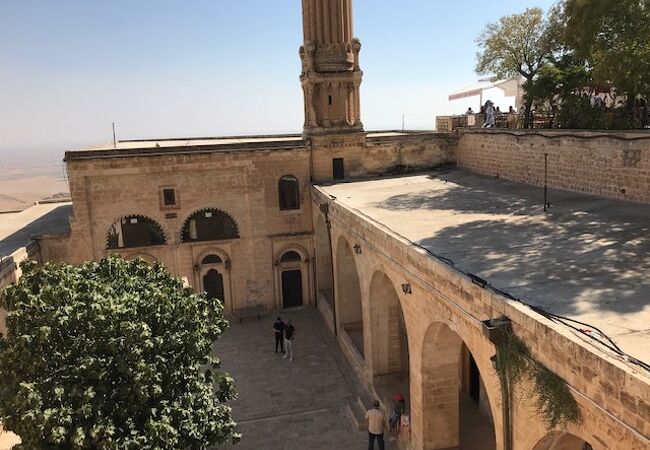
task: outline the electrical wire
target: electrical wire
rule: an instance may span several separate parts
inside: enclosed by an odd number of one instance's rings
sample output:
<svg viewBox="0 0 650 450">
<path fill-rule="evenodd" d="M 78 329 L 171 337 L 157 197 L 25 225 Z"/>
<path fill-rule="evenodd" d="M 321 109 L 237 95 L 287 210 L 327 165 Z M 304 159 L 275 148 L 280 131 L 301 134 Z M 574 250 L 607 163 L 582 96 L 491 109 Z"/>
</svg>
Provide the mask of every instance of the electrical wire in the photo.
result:
<svg viewBox="0 0 650 450">
<path fill-rule="evenodd" d="M 612 351 L 624 361 L 635 365 L 641 367 L 650 372 L 650 364 L 647 363 L 623 351 L 609 336 L 593 325 L 546 311 L 540 307 L 529 304 L 508 292 L 493 286 L 486 281 L 485 288 L 504 296 L 525 306 L 533 311 L 554 322 L 559 323 L 572 329 L 581 335 L 587 337 Z M 471 272 L 459 268 L 452 259 L 445 256 L 439 255 L 427 248 L 411 240 L 382 223 L 378 222 L 370 216 L 356 208 L 352 208 L 335 198 L 331 201 L 337 201 L 342 205 L 371 222 L 385 228 L 395 235 L 417 248 L 421 249 L 437 260 L 447 265 L 468 278 L 483 280 Z M 391 257 L 370 243 L 362 236 L 354 230 L 348 227 L 347 228 L 362 239 L 368 244 L 392 261 L 396 263 L 404 270 L 441 295 L 444 295 L 439 290 L 427 283 L 418 276 L 409 271 Z M 571 322 L 579 324 L 592 329 L 604 338 L 608 342 L 603 342 L 587 330 L 581 329 L 566 322 Z M 473 316 L 452 300 L 445 296 L 444 297 L 458 309 L 475 320 L 480 322 L 480 319 Z"/>
</svg>

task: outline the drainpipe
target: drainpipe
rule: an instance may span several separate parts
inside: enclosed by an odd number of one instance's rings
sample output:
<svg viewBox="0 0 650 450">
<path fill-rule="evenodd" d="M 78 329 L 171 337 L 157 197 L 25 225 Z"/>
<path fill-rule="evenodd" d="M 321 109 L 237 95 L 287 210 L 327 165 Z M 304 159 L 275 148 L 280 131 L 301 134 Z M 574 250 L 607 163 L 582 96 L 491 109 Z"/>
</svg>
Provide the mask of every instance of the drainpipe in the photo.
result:
<svg viewBox="0 0 650 450">
<path fill-rule="evenodd" d="M 331 231 L 331 222 L 329 218 L 329 203 L 322 203 L 318 205 L 323 215 L 324 213 L 328 238 L 328 242 L 330 251 L 330 268 L 332 284 L 332 301 L 333 323 L 334 333 L 336 337 L 338 333 L 336 310 L 336 290 L 334 284 L 334 276 L 333 255 L 333 251 Z"/>
</svg>

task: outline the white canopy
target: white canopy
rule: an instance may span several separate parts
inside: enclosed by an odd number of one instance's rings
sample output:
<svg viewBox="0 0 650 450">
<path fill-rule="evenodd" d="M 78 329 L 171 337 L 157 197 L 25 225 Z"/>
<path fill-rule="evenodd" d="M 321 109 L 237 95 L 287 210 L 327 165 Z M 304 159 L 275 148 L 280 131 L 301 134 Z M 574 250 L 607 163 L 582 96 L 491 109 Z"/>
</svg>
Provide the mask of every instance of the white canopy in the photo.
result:
<svg viewBox="0 0 650 450">
<path fill-rule="evenodd" d="M 503 90 L 505 96 L 510 97 L 515 97 L 515 105 L 518 107 L 521 102 L 521 88 L 522 80 L 520 79 L 496 80 L 486 79 L 482 79 L 477 82 L 464 88 L 449 94 L 449 101 L 450 101 L 477 96 L 481 96 L 480 104 L 483 104 L 483 91 L 494 88 L 498 88 Z"/>
</svg>

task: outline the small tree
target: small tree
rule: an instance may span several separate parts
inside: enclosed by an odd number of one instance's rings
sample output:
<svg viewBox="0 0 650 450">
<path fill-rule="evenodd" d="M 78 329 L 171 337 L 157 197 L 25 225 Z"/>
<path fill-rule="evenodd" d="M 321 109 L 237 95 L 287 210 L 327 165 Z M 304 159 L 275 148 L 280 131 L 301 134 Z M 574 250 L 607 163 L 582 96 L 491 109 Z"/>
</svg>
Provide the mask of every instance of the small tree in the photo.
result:
<svg viewBox="0 0 650 450">
<path fill-rule="evenodd" d="M 488 24 L 477 40 L 480 50 L 477 54 L 477 63 L 476 70 L 478 74 L 493 74 L 499 78 L 525 77 L 525 89 L 532 89 L 535 76 L 557 47 L 556 36 L 554 32 L 555 22 L 553 13 L 546 18 L 541 8 L 529 8 L 522 13 L 503 17 L 497 22 Z M 529 95 L 525 103 L 525 127 L 530 126 L 532 99 Z"/>
<path fill-rule="evenodd" d="M 152 266 L 141 260 L 127 262 L 115 255 L 97 262 L 89 262 L 80 266 L 49 264 L 39 267 L 31 262 L 22 264 L 23 276 L 18 284 L 9 287 L 0 295 L 0 303 L 8 312 L 7 335 L 0 338 L 0 417 L 5 427 L 22 438 L 21 449 L 203 449 L 238 437 L 227 401 L 235 397 L 232 378 L 216 370 L 218 361 L 210 356 L 215 341 L 227 326 L 220 303 L 183 287 L 179 279 L 171 277 L 161 265 Z"/>
</svg>

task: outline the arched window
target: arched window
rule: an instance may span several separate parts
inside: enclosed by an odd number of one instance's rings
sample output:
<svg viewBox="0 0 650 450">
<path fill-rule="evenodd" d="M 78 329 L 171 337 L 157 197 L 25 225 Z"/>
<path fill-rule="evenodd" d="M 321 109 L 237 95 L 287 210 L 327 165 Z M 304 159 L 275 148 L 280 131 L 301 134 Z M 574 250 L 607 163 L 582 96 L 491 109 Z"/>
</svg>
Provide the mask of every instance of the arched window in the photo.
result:
<svg viewBox="0 0 650 450">
<path fill-rule="evenodd" d="M 117 249 L 149 246 L 158 245 L 164 245 L 166 241 L 162 228 L 153 220 L 143 216 L 137 215 L 133 215 L 123 217 L 112 224 L 107 233 L 106 244 L 106 249 Z"/>
<path fill-rule="evenodd" d="M 278 184 L 279 204 L 280 210 L 289 210 L 300 209 L 299 186 L 297 178 L 291 175 L 286 175 L 281 177 Z"/>
<path fill-rule="evenodd" d="M 294 251 L 288 251 L 281 256 L 280 262 L 288 262 L 301 261 L 302 258 L 301 258 L 300 254 Z"/>
<path fill-rule="evenodd" d="M 238 227 L 234 220 L 226 213 L 217 209 L 204 209 L 196 212 L 187 219 L 182 229 L 181 238 L 181 242 L 195 242 L 204 241 L 223 240 L 239 238 Z"/>
<path fill-rule="evenodd" d="M 201 264 L 205 265 L 210 264 L 222 264 L 222 259 L 217 255 L 211 254 L 206 256 L 202 259 Z"/>
</svg>

